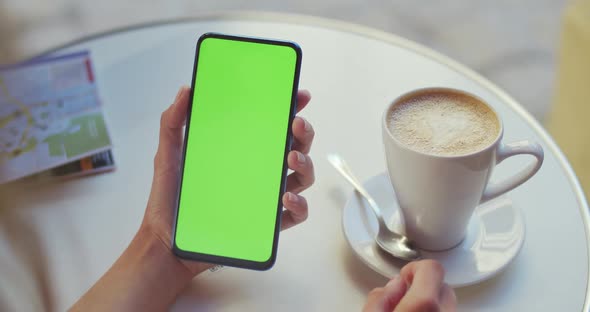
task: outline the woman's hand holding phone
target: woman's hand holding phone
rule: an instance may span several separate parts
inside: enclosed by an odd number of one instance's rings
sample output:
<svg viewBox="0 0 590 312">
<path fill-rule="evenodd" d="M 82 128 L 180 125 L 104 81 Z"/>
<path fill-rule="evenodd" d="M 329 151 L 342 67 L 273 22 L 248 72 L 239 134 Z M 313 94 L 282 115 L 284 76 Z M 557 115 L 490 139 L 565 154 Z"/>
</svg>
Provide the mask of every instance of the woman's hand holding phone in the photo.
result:
<svg viewBox="0 0 590 312">
<path fill-rule="evenodd" d="M 163 244 L 172 257 L 170 242 L 171 244 L 172 227 L 176 205 L 176 196 L 181 172 L 180 164 L 182 155 L 184 126 L 187 116 L 187 109 L 190 96 L 190 88 L 182 86 L 174 102 L 161 116 L 159 146 L 154 161 L 154 174 L 151 192 L 141 228 L 155 239 Z M 294 171 L 287 178 L 286 192 L 282 199 L 285 209 L 282 214 L 281 231 L 305 221 L 308 215 L 308 205 L 306 199 L 298 194 L 314 184 L 314 169 L 312 161 L 309 155 L 315 133 L 310 123 L 301 117 L 296 117 L 293 122 L 292 129 L 294 141 L 287 159 L 289 168 Z M 210 268 L 211 264 L 199 262 L 181 260 L 177 260 L 187 269 L 187 275 L 193 276 Z M 298 113 L 306 107 L 312 97 L 307 90 L 300 90 L 297 94 L 297 109 Z"/>
</svg>

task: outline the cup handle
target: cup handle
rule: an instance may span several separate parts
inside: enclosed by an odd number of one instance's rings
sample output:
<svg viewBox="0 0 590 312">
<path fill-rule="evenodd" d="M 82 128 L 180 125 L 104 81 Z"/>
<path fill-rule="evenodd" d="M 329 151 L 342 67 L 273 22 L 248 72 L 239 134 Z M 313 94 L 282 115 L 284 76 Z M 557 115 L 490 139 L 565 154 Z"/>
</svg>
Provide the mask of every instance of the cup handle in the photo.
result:
<svg viewBox="0 0 590 312">
<path fill-rule="evenodd" d="M 534 156 L 536 160 L 524 169 L 505 180 L 498 183 L 489 183 L 484 190 L 481 201 L 482 203 L 501 195 L 515 188 L 523 183 L 533 176 L 540 168 L 544 159 L 544 153 L 542 147 L 537 143 L 524 140 L 507 144 L 500 143 L 500 144 L 496 152 L 496 165 L 500 163 L 506 158 L 517 155 L 526 154 Z"/>
</svg>

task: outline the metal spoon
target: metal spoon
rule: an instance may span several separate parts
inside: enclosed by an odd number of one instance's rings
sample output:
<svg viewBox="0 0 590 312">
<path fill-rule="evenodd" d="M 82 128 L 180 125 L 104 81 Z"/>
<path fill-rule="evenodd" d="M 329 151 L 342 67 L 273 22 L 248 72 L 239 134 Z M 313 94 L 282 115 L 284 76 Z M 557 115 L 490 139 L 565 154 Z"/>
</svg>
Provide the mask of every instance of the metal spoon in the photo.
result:
<svg viewBox="0 0 590 312">
<path fill-rule="evenodd" d="M 353 185 L 357 192 L 363 196 L 367 201 L 372 209 L 378 221 L 378 233 L 375 240 L 379 247 L 393 256 L 400 259 L 410 261 L 420 259 L 421 255 L 419 251 L 413 247 L 412 242 L 405 236 L 395 232 L 389 229 L 384 220 L 380 209 L 375 201 L 359 182 L 355 177 L 350 169 L 343 159 L 338 154 L 329 154 L 327 157 L 330 163 Z"/>
</svg>

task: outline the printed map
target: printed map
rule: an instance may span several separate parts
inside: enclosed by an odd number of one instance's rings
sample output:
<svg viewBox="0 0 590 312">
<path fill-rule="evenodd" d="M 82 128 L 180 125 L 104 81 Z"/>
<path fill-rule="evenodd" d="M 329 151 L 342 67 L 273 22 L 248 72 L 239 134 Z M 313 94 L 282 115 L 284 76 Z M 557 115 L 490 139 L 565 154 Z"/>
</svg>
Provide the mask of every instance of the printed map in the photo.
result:
<svg viewBox="0 0 590 312">
<path fill-rule="evenodd" d="M 79 53 L 65 56 L 44 59 L 7 67 L 0 68 L 0 184 L 51 168 L 109 149 L 111 142 L 103 115 L 90 60 L 88 53 Z"/>
</svg>

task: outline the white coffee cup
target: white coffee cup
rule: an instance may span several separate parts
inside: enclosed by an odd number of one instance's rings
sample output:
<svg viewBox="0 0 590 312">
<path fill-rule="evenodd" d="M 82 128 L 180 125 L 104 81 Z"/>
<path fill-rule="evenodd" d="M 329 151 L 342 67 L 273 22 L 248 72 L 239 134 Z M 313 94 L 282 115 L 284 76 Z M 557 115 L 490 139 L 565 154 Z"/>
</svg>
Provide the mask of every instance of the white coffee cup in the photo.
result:
<svg viewBox="0 0 590 312">
<path fill-rule="evenodd" d="M 540 145 L 534 142 L 522 141 L 506 144 L 502 143 L 503 127 L 499 115 L 483 100 L 476 96 L 463 91 L 447 88 L 423 88 L 401 95 L 390 104 L 383 115 L 382 122 L 382 131 L 389 176 L 401 210 L 404 223 L 405 233 L 418 247 L 428 250 L 444 250 L 455 246 L 463 240 L 468 223 L 476 207 L 480 204 L 507 192 L 522 184 L 534 175 L 542 165 L 544 154 Z M 389 126 L 390 111 L 396 106 L 422 96 L 434 94 L 449 94 L 460 95 L 479 102 L 488 107 L 497 119 L 498 131 L 492 143 L 484 147 L 463 155 L 435 155 L 413 149 L 396 138 Z M 488 183 L 494 167 L 508 157 L 520 154 L 529 154 L 536 158 L 532 164 L 499 183 Z"/>
</svg>

